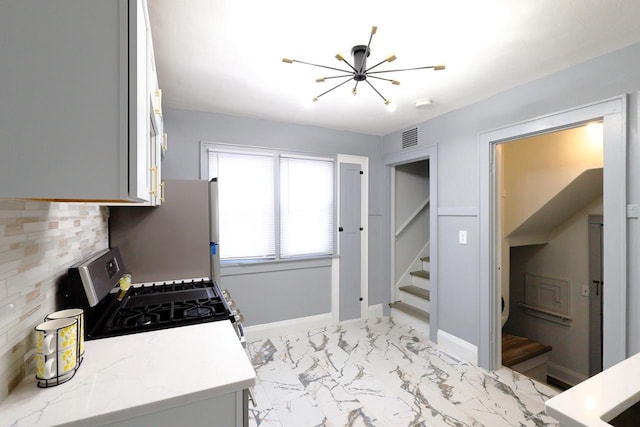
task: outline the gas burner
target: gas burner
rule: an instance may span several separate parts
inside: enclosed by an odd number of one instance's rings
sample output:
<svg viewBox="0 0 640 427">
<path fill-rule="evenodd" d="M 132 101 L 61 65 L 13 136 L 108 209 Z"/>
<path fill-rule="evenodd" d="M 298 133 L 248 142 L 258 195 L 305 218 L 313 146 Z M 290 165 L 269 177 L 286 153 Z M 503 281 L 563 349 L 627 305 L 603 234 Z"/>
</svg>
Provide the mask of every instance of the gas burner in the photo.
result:
<svg viewBox="0 0 640 427">
<path fill-rule="evenodd" d="M 136 319 L 136 322 L 135 322 L 137 326 L 148 325 L 152 324 L 154 320 L 158 318 L 158 316 L 157 315 L 153 316 L 148 314 L 144 314 L 142 315 Z"/>
<path fill-rule="evenodd" d="M 189 281 L 186 282 L 155 284 L 138 287 L 131 287 L 120 302 L 113 295 L 110 307 L 102 322 L 91 329 L 88 339 L 127 334 L 221 320 L 228 320 L 235 322 L 232 312 L 216 284 L 210 281 Z"/>
<path fill-rule="evenodd" d="M 184 318 L 196 318 L 209 317 L 215 315 L 215 309 L 210 306 L 197 306 L 188 309 L 184 311 Z"/>
</svg>

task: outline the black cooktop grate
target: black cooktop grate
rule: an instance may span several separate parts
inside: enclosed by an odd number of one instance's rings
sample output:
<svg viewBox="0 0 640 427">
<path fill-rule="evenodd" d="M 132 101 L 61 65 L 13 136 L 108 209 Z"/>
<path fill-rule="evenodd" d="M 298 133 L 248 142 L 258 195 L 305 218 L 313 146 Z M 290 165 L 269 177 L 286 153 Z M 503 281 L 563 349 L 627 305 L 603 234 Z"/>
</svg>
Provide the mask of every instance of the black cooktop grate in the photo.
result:
<svg viewBox="0 0 640 427">
<path fill-rule="evenodd" d="M 130 288 L 120 301 L 117 294 L 111 294 L 107 296 L 112 300 L 104 311 L 104 315 L 92 325 L 87 325 L 88 334 L 87 339 L 93 339 L 161 329 L 220 320 L 233 320 L 232 314 L 216 284 L 210 281 L 192 281 L 186 282 L 155 284 L 148 286 Z"/>
</svg>

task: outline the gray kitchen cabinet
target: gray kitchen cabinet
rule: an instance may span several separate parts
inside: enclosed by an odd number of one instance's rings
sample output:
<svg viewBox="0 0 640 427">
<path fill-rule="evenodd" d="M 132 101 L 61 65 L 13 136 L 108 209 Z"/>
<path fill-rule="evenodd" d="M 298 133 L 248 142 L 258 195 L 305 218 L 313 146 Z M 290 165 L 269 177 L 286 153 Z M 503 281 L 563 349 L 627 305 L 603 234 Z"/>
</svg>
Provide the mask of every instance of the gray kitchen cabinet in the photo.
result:
<svg viewBox="0 0 640 427">
<path fill-rule="evenodd" d="M 224 394 L 217 397 L 204 400 L 188 402 L 180 406 L 176 406 L 160 411 L 138 416 L 121 421 L 104 424 L 113 427 L 137 427 L 141 426 L 172 427 L 183 425 L 193 427 L 208 427 L 212 426 L 237 427 L 248 427 L 248 413 L 246 409 L 246 402 L 243 403 L 243 391 L 237 392 Z"/>
<path fill-rule="evenodd" d="M 114 201 L 154 204 L 154 179 L 159 182 L 159 174 L 152 168 L 158 144 L 162 143 L 163 130 L 155 128 L 160 138 L 151 138 L 154 113 L 150 81 L 150 58 L 151 40 L 146 0 L 7 0 L 0 4 L 0 168 L 0 197 L 70 200 Z"/>
</svg>

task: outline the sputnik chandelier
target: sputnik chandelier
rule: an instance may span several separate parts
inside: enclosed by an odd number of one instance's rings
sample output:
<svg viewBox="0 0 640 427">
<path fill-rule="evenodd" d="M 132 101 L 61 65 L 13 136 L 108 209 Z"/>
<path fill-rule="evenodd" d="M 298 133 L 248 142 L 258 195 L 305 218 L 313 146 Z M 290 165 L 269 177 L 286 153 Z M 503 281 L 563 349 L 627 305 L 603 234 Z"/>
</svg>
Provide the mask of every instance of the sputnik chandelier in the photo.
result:
<svg viewBox="0 0 640 427">
<path fill-rule="evenodd" d="M 373 36 L 377 33 L 377 26 L 372 26 L 369 41 L 367 45 L 357 45 L 352 48 L 351 53 L 353 60 L 353 65 L 348 61 L 339 53 L 334 57 L 339 61 L 343 62 L 349 66 L 350 70 L 321 65 L 287 58 L 281 59 L 285 63 L 299 63 L 341 72 L 346 73 L 338 75 L 322 77 L 315 80 L 319 83 L 332 79 L 337 79 L 344 78 L 345 80 L 326 91 L 313 98 L 314 103 L 321 97 L 353 80 L 355 84 L 352 90 L 352 94 L 356 95 L 359 82 L 366 82 L 383 100 L 385 105 L 389 106 L 390 100 L 384 97 L 372 84 L 368 79 L 376 79 L 389 82 L 393 85 L 400 85 L 399 81 L 377 76 L 379 74 L 414 70 L 431 69 L 436 71 L 445 69 L 445 65 L 435 65 L 411 68 L 377 71 L 371 71 L 386 62 L 390 63 L 396 59 L 396 55 L 392 55 L 368 68 L 367 67 L 367 59 L 370 54 L 370 47 Z"/>
</svg>

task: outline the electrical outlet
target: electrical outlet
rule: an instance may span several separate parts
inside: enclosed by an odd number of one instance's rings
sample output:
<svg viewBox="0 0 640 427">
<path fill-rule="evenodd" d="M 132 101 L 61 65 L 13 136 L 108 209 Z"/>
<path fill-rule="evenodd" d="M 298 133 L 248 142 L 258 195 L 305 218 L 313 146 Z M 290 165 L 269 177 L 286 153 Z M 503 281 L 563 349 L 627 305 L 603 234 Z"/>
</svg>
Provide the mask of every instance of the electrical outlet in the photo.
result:
<svg viewBox="0 0 640 427">
<path fill-rule="evenodd" d="M 582 285 L 581 291 L 581 295 L 585 297 L 588 297 L 589 295 L 589 286 L 587 285 Z"/>
<path fill-rule="evenodd" d="M 467 245 L 467 231 L 465 230 L 459 230 L 459 244 Z"/>
</svg>

